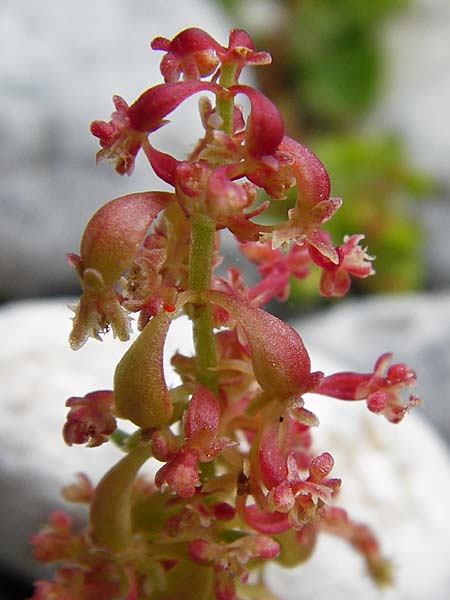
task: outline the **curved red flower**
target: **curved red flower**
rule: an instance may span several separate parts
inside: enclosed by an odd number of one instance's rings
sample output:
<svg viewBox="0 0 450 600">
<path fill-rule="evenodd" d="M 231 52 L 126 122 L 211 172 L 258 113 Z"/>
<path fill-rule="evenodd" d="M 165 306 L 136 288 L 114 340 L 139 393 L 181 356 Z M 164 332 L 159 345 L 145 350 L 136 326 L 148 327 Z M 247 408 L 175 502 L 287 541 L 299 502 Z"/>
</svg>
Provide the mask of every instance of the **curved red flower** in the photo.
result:
<svg viewBox="0 0 450 600">
<path fill-rule="evenodd" d="M 162 37 L 156 37 L 151 43 L 151 49 L 166 52 L 161 62 L 160 69 L 166 83 L 177 81 L 181 76 L 186 80 L 198 79 L 212 74 L 216 69 L 219 63 L 219 54 L 223 54 L 223 49 L 208 33 L 198 28 L 189 28 L 177 34 L 172 40 Z"/>
<path fill-rule="evenodd" d="M 344 400 L 359 400 L 366 399 L 367 405 L 370 411 L 382 415 L 391 422 L 399 423 L 409 410 L 420 403 L 419 397 L 407 392 L 408 388 L 416 384 L 416 373 L 404 363 L 396 363 L 388 366 L 392 358 L 392 353 L 384 353 L 376 362 L 373 373 L 342 372 L 325 377 L 317 388 L 312 392 Z"/>
</svg>

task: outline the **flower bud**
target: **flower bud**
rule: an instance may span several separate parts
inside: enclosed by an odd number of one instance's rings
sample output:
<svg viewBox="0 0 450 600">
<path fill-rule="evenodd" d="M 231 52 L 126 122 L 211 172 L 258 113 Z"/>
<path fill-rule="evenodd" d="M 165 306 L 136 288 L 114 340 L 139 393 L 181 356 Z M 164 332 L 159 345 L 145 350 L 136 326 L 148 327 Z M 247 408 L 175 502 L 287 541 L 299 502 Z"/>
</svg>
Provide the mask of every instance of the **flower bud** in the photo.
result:
<svg viewBox="0 0 450 600">
<path fill-rule="evenodd" d="M 246 142 L 246 146 L 249 153 L 253 158 L 258 158 L 275 152 L 283 139 L 284 133 L 284 122 L 278 110 L 272 102 L 260 92 L 248 86 L 242 85 L 236 85 L 229 88 L 233 94 L 242 93 L 246 95 L 249 99 L 251 104 L 251 112 L 247 123 Z"/>
<path fill-rule="evenodd" d="M 313 458 L 309 466 L 310 480 L 315 482 L 319 482 L 329 475 L 334 465 L 334 460 L 332 456 L 327 452 L 325 452 L 320 455 Z"/>
<path fill-rule="evenodd" d="M 162 50 L 167 53 L 162 60 L 160 68 L 162 74 L 166 82 L 170 82 L 177 81 L 181 74 L 187 79 L 198 79 L 203 76 L 213 73 L 218 64 L 219 60 L 217 54 L 222 48 L 209 34 L 198 28 L 188 28 L 179 33 L 171 40 L 161 37 L 155 38 L 151 43 L 152 50 Z"/>
<path fill-rule="evenodd" d="M 162 591 L 158 592 L 158 600 L 171 600 L 175 599 L 192 600 L 207 600 L 213 597 L 212 593 L 214 573 L 212 569 L 208 566 L 204 566 L 196 563 L 192 560 L 187 559 L 183 559 L 166 573 L 166 588 Z"/>
<path fill-rule="evenodd" d="M 231 314 L 245 333 L 250 349 L 254 373 L 259 385 L 273 397 L 285 398 L 295 395 L 299 395 L 311 389 L 318 380 L 311 372 L 310 358 L 299 334 L 290 326 L 271 314 L 261 309 L 253 307 L 240 299 L 214 291 L 204 292 L 204 297 L 219 305 Z"/>
<path fill-rule="evenodd" d="M 293 160 L 292 167 L 296 180 L 298 191 L 298 198 L 302 207 L 311 207 L 320 202 L 328 200 L 330 193 L 330 180 L 327 172 L 323 164 L 315 154 L 305 146 L 292 138 L 285 136 L 280 145 L 280 150 L 289 154 Z"/>
<path fill-rule="evenodd" d="M 112 285 L 129 267 L 153 220 L 157 215 L 172 199 L 173 195 L 167 192 L 146 192 L 126 195 L 112 200 L 96 211 L 88 223 L 82 238 L 80 251 L 83 269 L 94 269 L 100 273 L 105 285 Z"/>
<path fill-rule="evenodd" d="M 162 312 L 154 316 L 122 358 L 116 368 L 114 379 L 114 389 L 117 411 L 120 416 L 130 420 L 141 428 L 157 427 L 166 423 L 172 415 L 172 406 L 164 376 L 163 363 L 163 357 L 164 343 L 173 314 Z"/>
<path fill-rule="evenodd" d="M 98 544 L 107 546 L 116 552 L 120 552 L 126 549 L 130 542 L 132 534 L 131 511 L 131 496 L 132 486 L 139 470 L 144 463 L 151 455 L 151 445 L 138 446 L 131 451 L 114 466 L 100 481 L 95 490 L 91 506 L 90 519 L 94 539 Z"/>
</svg>

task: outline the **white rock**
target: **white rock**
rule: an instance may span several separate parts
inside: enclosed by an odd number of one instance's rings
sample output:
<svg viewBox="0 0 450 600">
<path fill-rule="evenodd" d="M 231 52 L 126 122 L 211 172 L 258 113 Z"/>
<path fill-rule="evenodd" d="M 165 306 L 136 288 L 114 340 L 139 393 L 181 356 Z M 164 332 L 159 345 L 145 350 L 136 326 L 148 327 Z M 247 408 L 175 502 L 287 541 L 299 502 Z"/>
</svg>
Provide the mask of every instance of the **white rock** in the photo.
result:
<svg viewBox="0 0 450 600">
<path fill-rule="evenodd" d="M 102 388 L 110 388 L 114 366 L 127 347 L 107 337 L 102 344 L 91 341 L 81 351 L 74 353 L 68 349 L 66 339 L 71 324 L 65 299 L 41 302 L 26 302 L 7 305 L 0 312 L 0 333 L 3 343 L 0 353 L 0 363 L 2 419 L 0 423 L 0 475 L 2 482 L 0 534 L 4 543 L 0 548 L 0 561 L 30 576 L 41 572 L 31 559 L 26 539 L 50 510 L 59 504 L 58 489 L 72 480 L 73 474 L 82 470 L 96 479 L 117 459 L 120 453 L 108 445 L 96 449 L 66 448 L 59 433 L 66 414 L 64 402 L 67 397 Z M 397 587 L 382 596 L 388 600 L 423 600 L 426 596 L 436 600 L 445 600 L 449 587 L 448 558 L 450 551 L 450 521 L 447 504 L 450 488 L 450 463 L 447 451 L 434 432 L 418 417 L 411 415 L 399 426 L 390 425 L 380 418 L 366 413 L 364 406 L 311 396 L 307 400 L 307 406 L 318 414 L 321 424 L 315 437 L 317 452 L 330 451 L 335 457 L 334 475 L 343 477 L 343 488 L 338 504 L 349 510 L 353 518 L 367 522 L 374 528 L 387 555 L 393 559 L 397 567 Z M 362 559 L 342 542 L 323 535 L 311 561 L 296 570 L 284 571 L 271 567 L 268 579 L 283 600 L 310 599 L 318 600 L 363 598 L 369 600 L 380 597 L 365 574 Z M 174 326 L 168 345 L 168 354 L 181 345 L 185 350 L 191 346 L 189 323 L 181 319 Z M 337 362 L 318 351 L 312 353 L 313 367 L 331 372 L 342 369 Z"/>
<path fill-rule="evenodd" d="M 385 30 L 384 47 L 386 79 L 379 102 L 370 119 L 370 125 L 374 131 L 385 130 L 396 132 L 405 142 L 406 148 L 413 164 L 432 176 L 445 187 L 439 198 L 428 199 L 415 208 L 419 221 L 423 224 L 425 239 L 424 256 L 426 263 L 426 281 L 436 288 L 450 284 L 450 265 L 448 258 L 450 251 L 450 240 L 448 234 L 450 227 L 449 195 L 450 175 L 448 160 L 450 153 L 450 79 L 448 75 L 450 71 L 450 3 L 446 0 L 411 0 L 405 10 L 400 11 L 398 17 L 390 20 Z"/>
<path fill-rule="evenodd" d="M 376 110 L 375 126 L 397 131 L 405 140 L 411 155 L 416 164 L 430 172 L 439 179 L 450 183 L 450 177 L 448 167 L 448 157 L 450 153 L 450 115 L 448 108 L 450 101 L 450 80 L 448 76 L 450 68 L 450 46 L 448 42 L 450 31 L 450 5 L 447 0 L 413 0 L 405 10 L 400 12 L 397 19 L 392 19 L 386 29 L 385 44 L 385 55 L 387 59 L 387 80 L 380 103 Z"/>
</svg>

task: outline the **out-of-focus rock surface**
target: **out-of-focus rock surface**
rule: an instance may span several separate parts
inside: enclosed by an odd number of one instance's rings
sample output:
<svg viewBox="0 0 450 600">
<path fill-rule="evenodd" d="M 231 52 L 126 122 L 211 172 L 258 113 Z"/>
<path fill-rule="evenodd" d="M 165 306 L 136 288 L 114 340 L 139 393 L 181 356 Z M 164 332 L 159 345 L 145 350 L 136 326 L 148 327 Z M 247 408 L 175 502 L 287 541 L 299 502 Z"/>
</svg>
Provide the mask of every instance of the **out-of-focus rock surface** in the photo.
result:
<svg viewBox="0 0 450 600">
<path fill-rule="evenodd" d="M 60 504 L 58 489 L 71 481 L 75 472 L 86 471 L 95 481 L 121 454 L 108 444 L 94 449 L 64 446 L 60 432 L 66 414 L 65 399 L 72 395 L 82 395 L 96 389 L 110 389 L 114 367 L 127 346 L 107 336 L 102 344 L 91 340 L 76 354 L 68 348 L 67 337 L 70 327 L 70 313 L 65 300 L 6 304 L 0 311 L 0 336 L 3 341 L 0 351 L 1 405 L 0 436 L 0 478 L 3 484 L 0 499 L 0 533 L 3 543 L 0 549 L 0 563 L 31 577 L 43 572 L 32 560 L 27 542 L 30 534 L 54 507 Z M 306 400 L 308 408 L 316 412 L 322 424 L 314 434 L 316 452 L 329 451 L 335 456 L 334 475 L 343 479 L 343 487 L 338 504 L 346 508 L 354 519 L 366 521 L 377 531 L 384 550 L 396 565 L 398 586 L 382 596 L 388 600 L 423 600 L 427 595 L 434 600 L 446 600 L 449 589 L 448 557 L 450 552 L 450 521 L 446 502 L 450 493 L 450 463 L 447 450 L 435 432 L 418 416 L 411 414 L 398 426 L 391 425 L 382 418 L 368 413 L 363 403 L 348 403 L 310 395 Z M 268 579 L 282 600 L 307 599 L 330 600 L 330 589 L 337 600 L 375 599 L 380 596 L 366 576 L 363 561 L 341 541 L 323 535 L 313 560 L 299 569 L 281 573 L 274 566 Z M 351 367 L 350 353 L 335 355 L 318 349 L 322 324 L 319 317 L 307 330 L 306 341 L 314 340 L 312 356 L 313 367 L 330 373 Z M 192 349 L 190 323 L 183 319 L 173 323 L 167 345 L 168 356 L 178 348 Z M 359 352 L 365 352 L 372 340 L 367 339 Z M 382 335 L 378 327 L 380 345 Z M 168 381 L 173 381 L 167 370 Z"/>
<path fill-rule="evenodd" d="M 450 153 L 450 115 L 448 108 L 450 101 L 450 80 L 448 76 L 450 68 L 450 3 L 446 0 L 411 0 L 405 10 L 400 11 L 399 16 L 388 23 L 385 38 L 386 76 L 385 88 L 376 113 L 376 124 L 399 132 L 405 140 L 412 158 L 419 165 L 450 185 L 450 173 L 448 167 L 448 157 Z"/>
<path fill-rule="evenodd" d="M 406 147 L 413 164 L 432 175 L 443 190 L 431 201 L 427 200 L 417 208 L 417 216 L 423 224 L 425 236 L 424 256 L 427 269 L 426 282 L 436 288 L 450 284 L 450 207 L 450 171 L 449 167 L 450 145 L 450 59 L 450 3 L 446 0 L 411 0 L 405 10 L 400 12 L 398 18 L 389 22 L 385 35 L 386 83 L 378 105 L 368 124 L 376 130 L 388 130 L 398 133 L 406 143 Z"/>
</svg>

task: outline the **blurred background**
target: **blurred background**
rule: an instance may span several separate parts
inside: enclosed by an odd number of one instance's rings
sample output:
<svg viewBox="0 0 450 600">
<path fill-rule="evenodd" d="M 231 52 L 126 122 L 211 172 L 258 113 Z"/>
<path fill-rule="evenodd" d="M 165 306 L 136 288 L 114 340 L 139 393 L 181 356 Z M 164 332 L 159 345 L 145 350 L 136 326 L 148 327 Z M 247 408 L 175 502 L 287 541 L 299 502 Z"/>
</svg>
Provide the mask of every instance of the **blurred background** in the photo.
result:
<svg viewBox="0 0 450 600">
<path fill-rule="evenodd" d="M 88 123 L 95 118 L 108 118 L 112 110 L 111 95 L 118 92 L 131 102 L 143 89 L 159 81 L 159 53 L 150 53 L 146 42 L 159 32 L 170 37 L 188 23 L 207 23 L 224 43 L 229 24 L 249 29 L 258 47 L 271 51 L 274 66 L 256 69 L 252 73 L 261 89 L 280 106 L 290 135 L 302 140 L 320 156 L 330 173 L 334 194 L 345 198 L 344 206 L 329 225 L 337 244 L 345 233 L 364 231 L 370 251 L 377 256 L 377 276 L 355 282 L 353 290 L 359 294 L 441 288 L 450 284 L 448 225 L 449 221 L 449 84 L 450 47 L 447 41 L 450 7 L 446 0 L 375 0 L 367 3 L 356 0 L 218 0 L 165 3 L 176 7 L 176 14 L 167 14 L 161 1 L 131 0 L 122 9 L 119 2 L 103 0 L 76 3 L 29 0 L 3 0 L 0 10 L 0 30 L 3 47 L 0 75 L 1 143 L 0 151 L 1 195 L 1 258 L 0 299 L 5 300 L 76 292 L 75 279 L 64 264 L 64 252 L 78 250 L 79 234 L 89 216 L 105 199 L 155 184 L 142 163 L 131 179 L 117 177 L 109 165 L 94 166 L 97 140 L 88 133 Z M 166 144 L 182 147 L 175 127 L 163 129 Z M 299 290 L 294 296 L 302 303 L 309 290 Z M 287 208 L 276 204 L 280 213 Z"/>
<path fill-rule="evenodd" d="M 284 117 L 288 134 L 314 149 L 329 171 L 334 195 L 344 197 L 344 205 L 328 227 L 336 244 L 347 233 L 365 233 L 369 253 L 376 255 L 376 277 L 355 281 L 349 298 L 338 302 L 317 298 L 317 278 L 294 284 L 290 304 L 270 307 L 302 325 L 306 341 L 355 368 L 367 370 L 386 347 L 422 371 L 420 393 L 425 397 L 434 396 L 423 411 L 445 438 L 450 441 L 450 208 L 450 3 L 446 0 L 193 0 L 78 0 L 2 0 L 0 7 L 0 137 L 0 300 L 9 311 L 13 301 L 76 295 L 79 285 L 64 259 L 65 252 L 77 252 L 81 233 L 91 213 L 108 199 L 133 191 L 162 187 L 141 160 L 131 178 L 117 176 L 109 165 L 95 166 L 96 139 L 89 135 L 88 126 L 92 119 L 107 119 L 112 111 L 111 95 L 119 94 L 129 101 L 159 80 L 159 53 L 150 53 L 148 43 L 156 35 L 172 37 L 180 30 L 191 25 L 203 27 L 224 44 L 230 26 L 247 28 L 259 49 L 271 51 L 274 64 L 251 73 L 259 87 L 278 105 Z M 168 126 L 161 131 L 162 143 L 176 153 L 182 153 L 187 140 L 196 140 L 196 118 L 181 117 L 184 131 Z M 4 574 L 0 600 L 25 597 L 21 581 L 10 575 L 10 569 Z M 9 332 L 3 340 L 3 374 L 7 367 Z M 186 116 L 195 111 L 195 101 L 184 108 Z M 275 208 L 286 212 L 289 201 Z M 4 332 L 9 330 L 0 310 Z M 25 353 L 28 337 L 22 332 Z M 0 395 L 12 393 L 4 387 Z"/>
<path fill-rule="evenodd" d="M 240 22 L 253 33 L 258 46 L 271 51 L 275 68 L 259 69 L 255 74 L 261 87 L 279 106 L 285 118 L 289 135 L 303 140 L 318 154 L 330 173 L 333 194 L 345 198 L 343 207 L 327 226 L 337 241 L 350 232 L 365 232 L 370 251 L 376 256 L 377 277 L 356 281 L 352 291 L 362 294 L 437 288 L 450 282 L 448 267 L 440 271 L 435 263 L 429 268 L 432 241 L 422 216 L 430 212 L 429 202 L 441 200 L 448 214 L 448 161 L 440 157 L 435 163 L 429 152 L 449 156 L 450 143 L 442 128 L 445 124 L 445 103 L 440 99 L 434 99 L 441 114 L 430 115 L 430 96 L 442 94 L 446 70 L 441 68 L 449 58 L 449 49 L 444 40 L 436 39 L 436 27 L 448 11 L 448 3 L 401 0 L 377 0 L 373 2 L 312 0 L 253 1 L 222 0 L 233 21 Z M 434 137 L 436 133 L 442 144 L 438 150 Z M 297 290 L 300 303 L 306 290 Z"/>
</svg>

